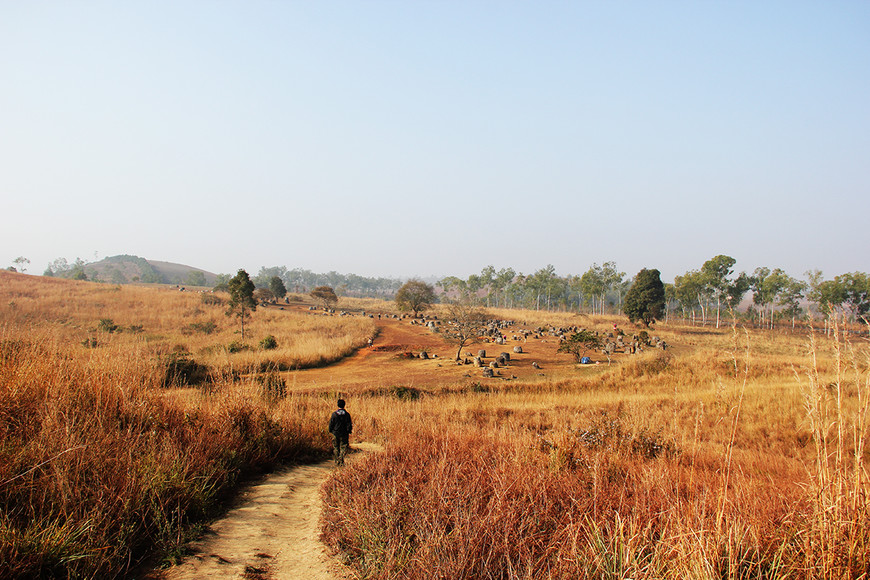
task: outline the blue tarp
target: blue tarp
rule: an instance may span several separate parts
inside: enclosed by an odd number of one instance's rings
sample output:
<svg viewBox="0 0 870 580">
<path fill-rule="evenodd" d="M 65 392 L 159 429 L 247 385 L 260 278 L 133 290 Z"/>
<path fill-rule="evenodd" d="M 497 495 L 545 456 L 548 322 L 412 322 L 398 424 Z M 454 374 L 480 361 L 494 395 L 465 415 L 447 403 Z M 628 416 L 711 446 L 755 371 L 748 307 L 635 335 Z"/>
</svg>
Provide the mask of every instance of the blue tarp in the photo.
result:
<svg viewBox="0 0 870 580">
<path fill-rule="evenodd" d="M 581 364 L 591 364 L 592 361 L 591 361 L 590 357 L 582 357 L 580 361 Z"/>
</svg>

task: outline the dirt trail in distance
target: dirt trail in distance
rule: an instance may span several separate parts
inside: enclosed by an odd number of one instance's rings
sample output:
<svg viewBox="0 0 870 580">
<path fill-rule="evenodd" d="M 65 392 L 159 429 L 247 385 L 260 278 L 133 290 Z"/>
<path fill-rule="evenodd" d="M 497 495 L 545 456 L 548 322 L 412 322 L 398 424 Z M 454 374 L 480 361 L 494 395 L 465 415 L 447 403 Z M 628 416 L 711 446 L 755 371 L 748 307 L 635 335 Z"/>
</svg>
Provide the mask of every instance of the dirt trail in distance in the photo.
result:
<svg viewBox="0 0 870 580">
<path fill-rule="evenodd" d="M 237 505 L 221 519 L 213 523 L 205 536 L 191 546 L 195 552 L 179 565 L 158 573 L 155 577 L 164 580 L 189 580 L 203 578 L 265 580 L 341 580 L 354 578 L 353 574 L 328 554 L 324 545 L 319 541 L 321 506 L 320 487 L 335 468 L 331 460 L 320 463 L 286 468 L 272 474 L 242 492 Z M 352 448 L 355 452 L 349 455 L 348 464 L 357 461 L 367 453 L 382 450 L 380 446 L 368 443 L 353 443 Z"/>
</svg>

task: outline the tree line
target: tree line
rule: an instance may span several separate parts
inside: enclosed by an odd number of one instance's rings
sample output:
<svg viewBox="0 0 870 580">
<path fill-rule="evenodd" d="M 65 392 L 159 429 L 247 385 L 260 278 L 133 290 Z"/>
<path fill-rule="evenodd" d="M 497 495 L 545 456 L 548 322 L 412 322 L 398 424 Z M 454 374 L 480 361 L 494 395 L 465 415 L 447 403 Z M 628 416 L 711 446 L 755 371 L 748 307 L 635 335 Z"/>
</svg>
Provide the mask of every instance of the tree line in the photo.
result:
<svg viewBox="0 0 870 580">
<path fill-rule="evenodd" d="M 333 271 L 325 273 L 317 273 L 306 269 L 298 268 L 289 269 L 284 266 L 274 266 L 272 267 L 261 267 L 258 274 L 250 278 L 257 288 L 269 288 L 273 278 L 278 277 L 289 292 L 306 293 L 317 287 L 327 286 L 333 289 L 339 296 L 368 297 L 392 299 L 404 282 L 401 278 L 367 277 L 354 274 L 343 274 Z M 230 274 L 219 274 L 216 285 L 221 286 L 230 280 Z"/>
<path fill-rule="evenodd" d="M 735 311 L 763 326 L 786 320 L 792 323 L 810 313 L 842 312 L 849 320 L 858 320 L 870 312 L 870 276 L 863 272 L 844 273 L 827 280 L 819 269 L 805 272 L 805 281 L 794 277 L 779 268 L 759 267 L 750 273 L 735 271 L 736 259 L 726 255 L 718 255 L 664 284 L 665 304 L 663 315 L 666 319 L 672 316 L 705 324 L 715 322 L 717 327 L 721 324 L 723 313 Z M 619 270 L 614 262 L 594 263 L 583 274 L 559 276 L 551 264 L 528 275 L 508 267 L 497 269 L 492 264 L 465 278 L 447 276 L 434 283 L 441 298 L 467 301 L 473 304 L 492 307 L 571 311 L 593 314 L 622 313 L 626 296 L 635 280 Z M 339 296 L 368 297 L 393 299 L 406 281 L 400 278 L 370 277 L 335 272 L 317 273 L 304 268 L 264 267 L 251 279 L 256 288 L 270 288 L 277 277 L 289 292 L 307 293 L 316 288 L 329 287 Z M 89 280 L 85 267 L 89 265 L 79 259 L 70 265 L 62 258 L 50 263 L 44 275 Z M 134 256 L 116 256 L 119 261 L 135 261 L 140 271 L 135 281 L 148 282 L 167 282 L 145 260 Z M 219 274 L 216 288 L 225 288 L 232 277 L 228 274 Z M 22 257 L 15 262 L 21 269 L 30 261 Z"/>
<path fill-rule="evenodd" d="M 833 310 L 841 312 L 853 321 L 865 317 L 870 309 L 870 276 L 863 272 L 844 273 L 826 281 L 820 270 L 806 272 L 807 281 L 795 278 L 779 268 L 758 267 L 751 273 L 735 272 L 736 259 L 726 255 L 717 255 L 700 266 L 675 277 L 674 282 L 664 284 L 665 300 L 664 317 L 677 316 L 705 324 L 715 322 L 717 327 L 721 325 L 723 312 L 737 311 L 742 303 L 745 307 L 739 314 L 766 326 L 785 319 L 793 322 L 809 313 L 826 313 Z M 443 295 L 453 299 L 464 299 L 476 304 L 498 307 L 574 311 L 593 314 L 622 313 L 626 297 L 636 279 L 618 270 L 614 262 L 606 262 L 602 265 L 594 264 L 581 275 L 558 276 L 553 266 L 549 265 L 529 275 L 517 273 L 511 268 L 496 269 L 487 265 L 481 272 L 464 279 L 453 276 L 444 277 L 437 284 Z M 751 296 L 751 301 L 747 306 L 744 301 Z"/>
</svg>

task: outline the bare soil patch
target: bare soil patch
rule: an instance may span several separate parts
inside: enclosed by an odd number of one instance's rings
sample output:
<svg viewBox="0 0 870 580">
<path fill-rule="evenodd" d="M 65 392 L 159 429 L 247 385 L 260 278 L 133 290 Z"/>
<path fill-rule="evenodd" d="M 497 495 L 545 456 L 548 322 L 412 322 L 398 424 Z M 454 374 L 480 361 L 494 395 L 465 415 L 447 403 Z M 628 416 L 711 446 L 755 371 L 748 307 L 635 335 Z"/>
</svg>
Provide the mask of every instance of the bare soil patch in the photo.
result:
<svg viewBox="0 0 870 580">
<path fill-rule="evenodd" d="M 496 377 L 484 378 L 482 369 L 470 364 L 459 364 L 455 361 L 456 347 L 446 342 L 440 334 L 420 324 L 412 324 L 410 320 L 384 317 L 376 321 L 379 332 L 371 347 L 363 348 L 353 355 L 329 366 L 288 372 L 284 374 L 288 389 L 303 390 L 336 390 L 344 392 L 405 386 L 420 388 L 430 388 L 474 382 L 557 380 L 576 377 L 592 370 L 596 363 L 605 365 L 633 356 L 620 353 L 612 356 L 610 362 L 603 354 L 589 352 L 593 365 L 576 365 L 571 355 L 558 353 L 559 339 L 550 335 L 514 340 L 527 327 L 516 325 L 505 330 L 506 343 L 482 342 L 462 348 L 462 359 L 471 358 L 481 349 L 486 350 L 485 365 L 489 364 L 502 352 L 510 353 L 510 360 L 507 366 L 496 369 Z M 420 351 L 426 351 L 429 359 L 418 358 Z M 514 346 L 522 346 L 523 353 L 513 353 Z"/>
</svg>

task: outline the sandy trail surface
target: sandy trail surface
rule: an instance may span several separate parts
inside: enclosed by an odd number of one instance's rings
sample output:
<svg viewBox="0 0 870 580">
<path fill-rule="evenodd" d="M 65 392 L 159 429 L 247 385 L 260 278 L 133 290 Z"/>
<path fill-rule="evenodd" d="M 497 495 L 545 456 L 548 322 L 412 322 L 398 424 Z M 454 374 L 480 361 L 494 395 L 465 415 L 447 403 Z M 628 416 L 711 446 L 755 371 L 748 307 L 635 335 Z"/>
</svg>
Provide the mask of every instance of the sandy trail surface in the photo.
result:
<svg viewBox="0 0 870 580">
<path fill-rule="evenodd" d="M 191 547 L 194 553 L 179 565 L 161 572 L 158 577 L 164 580 L 184 580 L 201 578 L 267 580 L 326 580 L 354 578 L 353 574 L 327 553 L 326 547 L 319 541 L 321 506 L 320 488 L 334 468 L 332 460 L 316 464 L 287 468 L 274 473 L 243 491 L 235 508 L 210 526 L 208 533 Z M 357 461 L 367 453 L 381 449 L 375 444 L 355 443 L 351 445 L 355 452 L 349 455 L 348 464 Z"/>
</svg>

